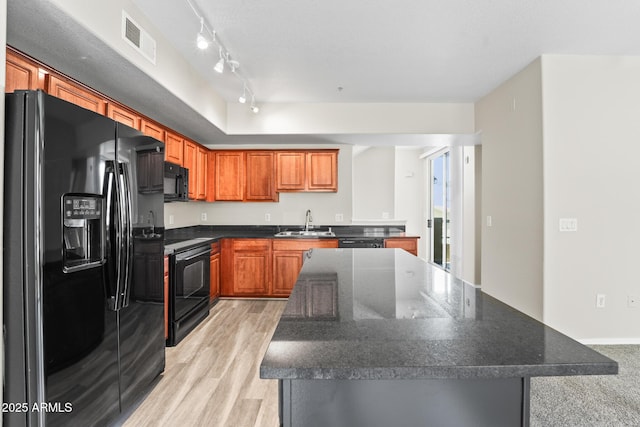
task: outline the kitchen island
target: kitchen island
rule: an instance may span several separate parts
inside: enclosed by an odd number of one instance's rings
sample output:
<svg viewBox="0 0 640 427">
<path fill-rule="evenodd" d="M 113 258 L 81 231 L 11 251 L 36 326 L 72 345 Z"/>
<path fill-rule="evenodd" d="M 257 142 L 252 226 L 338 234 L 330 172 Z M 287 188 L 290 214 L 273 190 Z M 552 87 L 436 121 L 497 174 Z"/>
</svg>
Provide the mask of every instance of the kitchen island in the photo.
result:
<svg viewBox="0 0 640 427">
<path fill-rule="evenodd" d="M 279 379 L 281 425 L 287 426 L 500 426 L 529 425 L 529 383 L 532 376 L 617 374 L 617 363 L 435 267 L 399 249 L 318 249 L 310 251 L 260 367 L 260 378 Z"/>
</svg>

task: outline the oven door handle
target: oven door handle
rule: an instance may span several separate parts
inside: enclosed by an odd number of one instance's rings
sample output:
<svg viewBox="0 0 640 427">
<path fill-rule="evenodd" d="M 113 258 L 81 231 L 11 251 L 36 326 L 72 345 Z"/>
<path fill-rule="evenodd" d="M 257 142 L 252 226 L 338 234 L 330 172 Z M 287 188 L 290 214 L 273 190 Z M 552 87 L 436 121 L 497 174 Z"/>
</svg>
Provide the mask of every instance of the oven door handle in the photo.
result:
<svg viewBox="0 0 640 427">
<path fill-rule="evenodd" d="M 207 246 L 207 247 L 197 251 L 198 252 L 194 253 L 192 252 L 197 249 L 189 251 L 183 253 L 177 254 L 175 258 L 176 262 L 188 262 L 204 255 L 210 256 L 210 251 L 211 251 L 209 246 Z"/>
</svg>

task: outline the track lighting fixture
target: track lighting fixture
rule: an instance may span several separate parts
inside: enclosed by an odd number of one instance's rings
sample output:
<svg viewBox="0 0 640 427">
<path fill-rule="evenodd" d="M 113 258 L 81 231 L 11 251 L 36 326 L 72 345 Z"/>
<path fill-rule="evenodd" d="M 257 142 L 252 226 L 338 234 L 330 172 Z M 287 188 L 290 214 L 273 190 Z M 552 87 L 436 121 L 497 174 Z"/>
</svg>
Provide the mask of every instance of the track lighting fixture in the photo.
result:
<svg viewBox="0 0 640 427">
<path fill-rule="evenodd" d="M 200 31 L 197 36 L 196 43 L 197 43 L 197 47 L 202 50 L 206 50 L 207 49 L 209 45 L 209 41 L 207 39 L 204 34 L 204 19 L 202 16 L 200 19 Z"/>
<path fill-rule="evenodd" d="M 255 99 L 253 95 L 252 98 L 250 108 L 253 113 L 256 114 L 259 112 L 259 108 L 255 105 Z"/>
<path fill-rule="evenodd" d="M 220 39 L 216 37 L 217 35 L 215 30 L 208 26 L 202 14 L 200 14 L 194 5 L 194 0 L 185 0 L 199 21 L 200 25 L 200 30 L 197 35 L 196 39 L 196 43 L 199 49 L 204 50 L 208 49 L 209 45 L 213 43 L 218 46 L 219 59 L 213 68 L 217 73 L 223 73 L 226 66 L 236 78 L 239 79 L 243 86 L 243 94 L 238 98 L 238 102 L 243 104 L 247 102 L 247 95 L 251 96 L 251 103 L 250 108 L 253 113 L 258 113 L 259 109 L 255 104 L 255 96 L 249 85 L 248 81 L 239 73 L 238 69 L 240 65 L 238 61 L 232 59 L 229 51 L 224 46 Z"/>
<path fill-rule="evenodd" d="M 220 58 L 216 64 L 215 63 L 214 70 L 219 73 L 221 73 L 220 74 L 224 72 L 224 63 L 225 61 L 223 56 L 222 55 L 222 48 L 220 48 Z"/>
</svg>

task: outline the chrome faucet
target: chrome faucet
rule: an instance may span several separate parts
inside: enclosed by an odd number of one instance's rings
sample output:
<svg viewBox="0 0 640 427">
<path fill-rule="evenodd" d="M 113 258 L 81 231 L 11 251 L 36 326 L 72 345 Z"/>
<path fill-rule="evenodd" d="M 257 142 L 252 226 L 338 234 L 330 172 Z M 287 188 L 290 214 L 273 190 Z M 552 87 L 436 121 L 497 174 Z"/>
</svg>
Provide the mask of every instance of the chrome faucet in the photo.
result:
<svg viewBox="0 0 640 427">
<path fill-rule="evenodd" d="M 310 225 L 309 225 L 313 220 L 311 215 L 311 211 L 309 208 L 306 212 L 305 216 L 305 220 L 304 231 L 309 231 Z"/>
<path fill-rule="evenodd" d="M 148 223 L 150 223 L 151 234 L 152 236 L 155 235 L 155 215 L 153 211 L 151 210 L 150 209 L 148 219 Z"/>
</svg>

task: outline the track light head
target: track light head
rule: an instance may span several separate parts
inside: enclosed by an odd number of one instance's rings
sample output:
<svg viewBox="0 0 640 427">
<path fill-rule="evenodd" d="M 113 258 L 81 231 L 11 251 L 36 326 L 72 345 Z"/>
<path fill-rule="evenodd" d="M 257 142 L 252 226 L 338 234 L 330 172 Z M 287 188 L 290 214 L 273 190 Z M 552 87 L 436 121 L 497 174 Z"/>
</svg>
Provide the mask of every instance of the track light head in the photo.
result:
<svg viewBox="0 0 640 427">
<path fill-rule="evenodd" d="M 196 43 L 198 48 L 202 50 L 206 50 L 207 49 L 209 45 L 209 41 L 206 38 L 202 33 L 199 33 L 197 36 Z"/>
<path fill-rule="evenodd" d="M 245 94 L 242 94 L 238 99 L 239 102 L 243 104 L 246 103 L 247 100 Z"/>
<path fill-rule="evenodd" d="M 209 45 L 209 41 L 207 39 L 204 34 L 204 19 L 202 16 L 200 19 L 201 28 L 200 26 L 200 31 L 197 36 L 196 41 L 198 48 L 202 50 L 206 50 L 207 49 Z"/>
<path fill-rule="evenodd" d="M 221 57 L 214 67 L 214 70 L 219 73 L 223 73 L 224 71 L 224 59 L 222 58 Z"/>
</svg>

